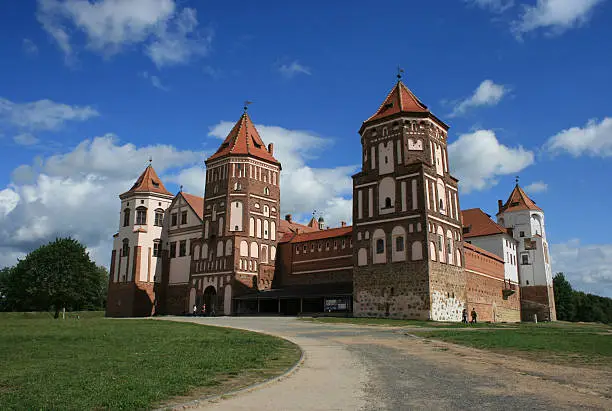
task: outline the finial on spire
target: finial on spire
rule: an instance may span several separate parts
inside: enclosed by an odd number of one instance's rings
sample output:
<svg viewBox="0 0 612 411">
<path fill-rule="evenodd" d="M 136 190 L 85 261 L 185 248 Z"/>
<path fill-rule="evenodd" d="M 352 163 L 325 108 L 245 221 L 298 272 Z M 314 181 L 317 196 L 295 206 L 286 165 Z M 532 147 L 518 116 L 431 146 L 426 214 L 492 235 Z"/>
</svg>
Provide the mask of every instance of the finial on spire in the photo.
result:
<svg viewBox="0 0 612 411">
<path fill-rule="evenodd" d="M 180 192 L 184 191 L 183 190 L 183 185 L 180 185 Z"/>
<path fill-rule="evenodd" d="M 248 101 L 248 100 L 244 102 L 244 106 L 243 108 L 245 113 L 247 112 L 248 108 L 249 105 L 252 104 L 252 101 Z"/>
<path fill-rule="evenodd" d="M 515 180 L 517 186 L 519 182 L 519 176 L 517 176 L 519 175 L 515 176 Z"/>
<path fill-rule="evenodd" d="M 150 166 L 152 165 L 152 160 L 153 162 L 152 157 L 153 156 L 149 156 L 149 161 L 148 159 L 149 163 L 149 167 Z"/>
<path fill-rule="evenodd" d="M 399 66 L 397 68 L 397 74 L 396 76 L 398 80 L 398 82 L 401 81 L 402 75 L 403 72 L 404 74 L 404 70 Z"/>
</svg>

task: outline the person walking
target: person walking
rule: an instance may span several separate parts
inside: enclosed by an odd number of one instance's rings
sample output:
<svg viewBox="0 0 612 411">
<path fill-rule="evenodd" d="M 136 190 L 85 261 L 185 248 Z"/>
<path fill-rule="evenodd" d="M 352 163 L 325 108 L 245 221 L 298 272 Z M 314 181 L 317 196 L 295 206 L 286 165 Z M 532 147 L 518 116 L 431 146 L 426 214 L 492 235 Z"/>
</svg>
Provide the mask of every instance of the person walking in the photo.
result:
<svg viewBox="0 0 612 411">
<path fill-rule="evenodd" d="M 201 315 L 204 316 L 206 315 L 206 304 L 203 304 L 202 307 Z"/>
<path fill-rule="evenodd" d="M 474 324 L 478 323 L 477 322 L 477 313 L 474 307 L 471 312 L 471 322 Z"/>
<path fill-rule="evenodd" d="M 197 305 L 194 304 L 193 309 L 193 316 L 196 316 L 197 314 Z"/>
<path fill-rule="evenodd" d="M 468 314 L 467 309 L 464 308 L 462 312 L 462 323 L 468 324 Z"/>
</svg>

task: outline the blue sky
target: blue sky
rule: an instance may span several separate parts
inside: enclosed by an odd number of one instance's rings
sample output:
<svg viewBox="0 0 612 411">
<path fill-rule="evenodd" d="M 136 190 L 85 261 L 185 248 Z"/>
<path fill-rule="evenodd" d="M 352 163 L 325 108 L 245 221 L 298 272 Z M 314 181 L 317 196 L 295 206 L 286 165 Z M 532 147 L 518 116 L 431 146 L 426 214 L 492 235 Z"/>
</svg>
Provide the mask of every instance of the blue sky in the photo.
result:
<svg viewBox="0 0 612 411">
<path fill-rule="evenodd" d="M 0 4 L 0 134 L 0 265 L 11 264 L 24 253 L 58 235 L 72 234 L 86 243 L 99 263 L 108 264 L 111 237 L 118 225 L 118 194 L 136 178 L 152 154 L 154 165 L 171 192 L 182 183 L 187 191 L 202 195 L 202 160 L 213 151 L 240 115 L 244 99 L 253 101 L 249 112 L 267 142 L 274 142 L 283 165 L 283 210 L 304 218 L 315 209 L 333 225 L 350 218 L 351 174 L 358 170 L 361 150 L 357 129 L 377 108 L 394 83 L 397 65 L 405 69 L 404 82 L 434 113 L 450 125 L 451 166 L 461 181 L 461 208 L 479 207 L 494 215 L 498 198 L 506 199 L 517 175 L 545 214 L 555 271 L 564 271 L 578 288 L 612 296 L 612 245 L 607 214 L 611 193 L 607 176 L 612 175 L 612 113 L 610 108 L 612 55 L 605 46 L 612 35 L 612 2 L 605 0 L 495 0 L 392 2 L 378 8 L 366 2 L 220 2 L 157 0 L 27 0 Z"/>
</svg>

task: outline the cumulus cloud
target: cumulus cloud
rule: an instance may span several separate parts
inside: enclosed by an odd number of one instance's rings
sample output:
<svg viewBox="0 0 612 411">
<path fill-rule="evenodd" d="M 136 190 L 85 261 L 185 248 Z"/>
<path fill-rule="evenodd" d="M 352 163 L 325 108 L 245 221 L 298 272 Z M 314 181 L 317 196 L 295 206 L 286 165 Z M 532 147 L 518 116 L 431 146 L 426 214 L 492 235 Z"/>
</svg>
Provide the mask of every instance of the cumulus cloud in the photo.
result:
<svg viewBox="0 0 612 411">
<path fill-rule="evenodd" d="M 612 297 L 612 244 L 601 244 L 583 245 L 577 238 L 564 243 L 550 245 L 553 272 L 563 272 L 574 288 L 583 291 L 603 296 Z"/>
<path fill-rule="evenodd" d="M 83 121 L 100 115 L 94 108 L 88 106 L 73 106 L 61 103 L 57 103 L 47 99 L 26 103 L 16 103 L 4 98 L 0 98 L 0 122 L 17 128 L 29 130 L 52 130 L 60 128 L 66 121 Z"/>
<path fill-rule="evenodd" d="M 133 45 L 144 45 L 145 52 L 158 67 L 185 63 L 193 57 L 206 54 L 209 50 L 212 33 L 204 35 L 197 29 L 198 23 L 195 9 L 187 8 L 180 9 L 174 0 L 38 0 L 37 18 L 42 26 L 58 45 L 69 63 L 74 60 L 74 49 L 70 32 L 77 31 L 84 33 L 87 39 L 87 48 L 109 57 Z"/>
<path fill-rule="evenodd" d="M 574 127 L 564 130 L 549 138 L 545 145 L 545 149 L 554 154 L 566 152 L 575 157 L 586 155 L 594 157 L 608 157 L 612 156 L 612 118 L 606 117 L 599 123 L 593 119 L 588 121 L 584 127 Z"/>
<path fill-rule="evenodd" d="M 112 236 L 119 226 L 118 195 L 128 189 L 145 167 L 149 156 L 153 156 L 155 169 L 159 174 L 178 168 L 189 167 L 202 159 L 201 153 L 179 150 L 172 146 L 162 145 L 139 147 L 128 143 L 122 144 L 111 134 L 84 141 L 71 151 L 63 154 L 37 159 L 30 165 L 23 165 L 14 170 L 11 183 L 0 191 L 0 265 L 14 264 L 17 258 L 39 246 L 53 240 L 59 236 L 71 236 L 83 242 L 95 255 L 99 264 L 107 265 L 112 244 Z"/>
<path fill-rule="evenodd" d="M 536 181 L 526 186 L 525 189 L 528 193 L 538 193 L 547 191 L 548 187 L 548 184 L 547 184 L 542 181 Z"/>
<path fill-rule="evenodd" d="M 569 29 L 582 26 L 590 19 L 596 6 L 603 2 L 603 0 L 537 0 L 536 5 L 524 5 L 521 15 L 513 24 L 513 30 L 516 36 L 520 38 L 526 33 L 540 29 L 546 29 L 548 35 L 552 35 L 559 34 Z"/>
<path fill-rule="evenodd" d="M 311 69 L 301 64 L 297 61 L 293 61 L 292 63 L 288 64 L 282 64 L 278 69 L 282 76 L 286 78 L 292 78 L 299 74 L 311 75 Z"/>
<path fill-rule="evenodd" d="M 451 114 L 451 117 L 463 114 L 469 109 L 484 106 L 493 106 L 499 103 L 504 96 L 509 92 L 509 88 L 506 86 L 494 83 L 492 80 L 486 79 L 477 87 L 472 96 L 458 103 Z"/>
<path fill-rule="evenodd" d="M 348 165 L 331 168 L 318 168 L 309 166 L 307 162 L 322 154 L 333 145 L 333 141 L 319 136 L 309 131 L 297 130 L 292 130 L 276 126 L 262 125 L 255 125 L 265 143 L 274 143 L 274 155 L 282 163 L 281 180 L 281 199 L 282 213 L 292 213 L 296 219 L 303 221 L 311 217 L 314 210 L 319 214 L 323 215 L 328 225 L 337 227 L 342 220 L 350 223 L 352 219 L 352 175 L 360 168 L 355 165 Z M 222 122 L 211 128 L 209 135 L 221 139 L 225 138 L 233 126 L 233 122 Z"/>
<path fill-rule="evenodd" d="M 518 172 L 535 162 L 533 152 L 526 150 L 521 146 L 515 147 L 508 147 L 499 142 L 493 131 L 489 130 L 479 130 L 469 134 L 463 134 L 454 142 L 448 146 L 449 161 L 454 175 L 459 178 L 462 191 L 466 193 L 475 190 L 480 190 L 488 188 L 497 184 L 497 177 Z"/>
</svg>

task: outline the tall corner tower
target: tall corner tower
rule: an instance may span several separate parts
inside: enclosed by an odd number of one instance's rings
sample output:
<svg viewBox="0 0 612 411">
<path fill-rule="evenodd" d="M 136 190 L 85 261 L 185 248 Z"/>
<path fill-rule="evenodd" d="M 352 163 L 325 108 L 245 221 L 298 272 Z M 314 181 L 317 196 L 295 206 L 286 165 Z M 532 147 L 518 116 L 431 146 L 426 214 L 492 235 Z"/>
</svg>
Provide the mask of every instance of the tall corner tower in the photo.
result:
<svg viewBox="0 0 612 411">
<path fill-rule="evenodd" d="M 199 257 L 191 269 L 190 282 L 190 301 L 201 292 L 208 307 L 214 306 L 217 313 L 228 315 L 235 312 L 232 301 L 235 296 L 271 287 L 274 271 L 280 208 L 280 178 L 281 164 L 274 157 L 273 144 L 265 145 L 244 107 L 245 111 L 215 153 L 206 160 L 205 204 L 202 241 Z"/>
<path fill-rule="evenodd" d="M 355 316 L 366 316 L 459 321 L 466 304 L 466 280 L 463 263 L 462 229 L 457 185 L 458 181 L 450 175 L 447 151 L 447 125 L 435 116 L 399 79 L 376 112 L 364 122 L 359 131 L 362 147 L 362 170 L 353 176 L 354 301 Z"/>
<path fill-rule="evenodd" d="M 551 264 L 550 260 L 544 220 L 544 212 L 524 191 L 517 182 L 507 201 L 498 200 L 498 210 L 497 219 L 499 224 L 506 228 L 511 229 L 513 237 L 518 241 L 517 254 L 519 265 L 519 280 L 521 288 L 521 315 L 523 321 L 533 321 L 535 314 L 539 320 L 555 321 L 556 317 Z"/>
<path fill-rule="evenodd" d="M 120 195 L 121 205 L 119 221 L 119 230 L 114 236 L 111 260 L 106 315 L 112 317 L 147 316 L 154 314 L 159 299 L 156 295 L 161 284 L 164 259 L 162 248 L 164 241 L 163 223 L 165 211 L 170 205 L 174 197 L 164 186 L 151 164 L 149 165 L 128 191 Z"/>
</svg>

